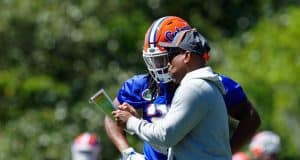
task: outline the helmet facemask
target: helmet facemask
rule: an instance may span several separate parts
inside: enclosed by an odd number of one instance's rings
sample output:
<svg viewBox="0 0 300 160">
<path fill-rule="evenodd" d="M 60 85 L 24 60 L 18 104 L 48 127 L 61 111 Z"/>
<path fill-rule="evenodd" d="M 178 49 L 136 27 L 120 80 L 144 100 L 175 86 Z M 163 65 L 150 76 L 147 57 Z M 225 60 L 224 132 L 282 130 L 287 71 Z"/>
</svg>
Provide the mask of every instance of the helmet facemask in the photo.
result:
<svg viewBox="0 0 300 160">
<path fill-rule="evenodd" d="M 149 72 L 153 78 L 157 83 L 167 83 L 173 80 L 168 72 L 168 52 L 165 50 L 161 50 L 157 47 L 154 48 L 148 48 L 146 52 L 144 50 L 143 53 L 143 58 L 147 66 L 147 68 L 149 71 Z"/>
<path fill-rule="evenodd" d="M 96 148 L 95 148 L 87 150 L 74 148 L 72 151 L 72 160 L 97 160 L 98 158 L 99 151 L 98 150 L 100 149 Z"/>
</svg>

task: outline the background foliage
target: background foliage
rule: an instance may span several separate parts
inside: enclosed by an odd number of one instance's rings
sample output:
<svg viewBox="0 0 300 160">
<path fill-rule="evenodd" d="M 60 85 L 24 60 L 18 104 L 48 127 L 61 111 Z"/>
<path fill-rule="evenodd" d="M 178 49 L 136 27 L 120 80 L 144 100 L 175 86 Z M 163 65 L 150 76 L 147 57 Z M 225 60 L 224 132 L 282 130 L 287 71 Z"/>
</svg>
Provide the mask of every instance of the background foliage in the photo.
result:
<svg viewBox="0 0 300 160">
<path fill-rule="evenodd" d="M 103 149 L 102 154 L 102 159 L 117 159 L 119 155 L 116 149 L 108 139 L 103 129 L 103 114 L 96 108 L 88 103 L 87 99 L 101 87 L 105 87 L 111 96 L 115 96 L 122 82 L 134 74 L 147 72 L 141 56 L 144 35 L 147 29 L 154 20 L 160 17 L 168 15 L 176 15 L 184 18 L 200 31 L 210 40 L 212 47 L 212 59 L 210 63 L 218 71 L 231 77 L 241 83 L 249 97 L 258 110 L 263 120 L 260 130 L 266 129 L 275 131 L 281 136 L 283 145 L 280 159 L 299 159 L 300 141 L 297 135 L 300 135 L 300 111 L 299 107 L 300 99 L 299 77 L 300 73 L 300 57 L 298 53 L 300 49 L 298 40 L 300 36 L 299 1 L 295 0 L 281 1 L 283 0 L 250 1 L 234 0 L 187 1 L 179 0 L 175 2 L 168 0 L 163 1 L 155 0 L 142 1 L 96 0 L 67 0 L 63 1 L 53 0 L 2 0 L 0 4 L 0 143 L 0 159 L 20 160 L 29 159 L 37 160 L 44 159 L 52 160 L 61 159 L 70 159 L 70 146 L 75 136 L 83 131 L 92 131 L 97 133 L 101 139 Z M 130 143 L 138 149 L 142 143 L 135 137 L 130 137 Z"/>
</svg>

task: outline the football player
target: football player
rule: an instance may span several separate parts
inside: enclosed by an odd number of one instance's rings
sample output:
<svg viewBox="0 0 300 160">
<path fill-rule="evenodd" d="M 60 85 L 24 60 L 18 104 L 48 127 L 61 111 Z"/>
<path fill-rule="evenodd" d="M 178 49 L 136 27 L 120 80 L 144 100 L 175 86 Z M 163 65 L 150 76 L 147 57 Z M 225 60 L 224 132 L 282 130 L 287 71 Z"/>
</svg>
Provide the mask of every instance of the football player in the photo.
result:
<svg viewBox="0 0 300 160">
<path fill-rule="evenodd" d="M 181 18 L 173 16 L 168 16 L 157 19 L 150 27 L 146 33 L 143 52 L 143 57 L 149 71 L 149 74 L 136 75 L 126 81 L 120 89 L 117 96 L 114 100 L 114 105 L 118 106 L 123 103 L 126 102 L 133 106 L 137 109 L 141 109 L 142 113 L 142 118 L 150 122 L 154 122 L 163 117 L 168 111 L 176 86 L 171 82 L 172 80 L 168 72 L 168 63 L 167 52 L 164 48 L 159 46 L 159 42 L 171 42 L 177 33 L 182 30 L 192 29 L 186 21 Z M 218 75 L 226 90 L 226 94 L 224 96 L 228 114 L 233 118 L 239 121 L 239 123 L 235 131 L 231 137 L 231 147 L 233 154 L 241 147 L 253 136 L 260 123 L 260 119 L 258 114 L 248 99 L 241 86 L 231 79 L 222 75 Z M 128 150 L 135 153 L 134 149 L 130 147 L 126 139 L 125 134 L 122 129 L 117 126 L 109 117 L 105 117 L 105 123 L 106 131 L 111 140 L 123 155 L 123 156 L 128 157 Z M 144 142 L 144 151 L 145 159 L 154 160 L 162 160 L 167 159 L 167 152 L 165 148 L 161 148 L 158 146 L 152 146 L 146 142 Z M 207 54 L 206 59 L 208 60 L 209 56 Z"/>
<path fill-rule="evenodd" d="M 87 132 L 86 132 L 77 136 L 74 141 L 71 147 L 72 159 L 73 160 L 98 160 L 100 159 L 99 156 L 101 150 L 99 141 L 95 134 Z"/>
<path fill-rule="evenodd" d="M 249 159 L 258 160 L 275 160 L 279 159 L 279 155 L 281 147 L 280 137 L 275 133 L 271 131 L 260 131 L 253 137 L 249 145 L 249 152 L 237 152 L 237 153 L 233 155 L 232 160 L 251 160 Z"/>
<path fill-rule="evenodd" d="M 281 146 L 280 137 L 275 133 L 271 131 L 262 131 L 258 133 L 253 137 L 249 146 L 250 153 L 252 154 L 255 160 L 275 160 L 279 159 L 279 154 Z"/>
</svg>

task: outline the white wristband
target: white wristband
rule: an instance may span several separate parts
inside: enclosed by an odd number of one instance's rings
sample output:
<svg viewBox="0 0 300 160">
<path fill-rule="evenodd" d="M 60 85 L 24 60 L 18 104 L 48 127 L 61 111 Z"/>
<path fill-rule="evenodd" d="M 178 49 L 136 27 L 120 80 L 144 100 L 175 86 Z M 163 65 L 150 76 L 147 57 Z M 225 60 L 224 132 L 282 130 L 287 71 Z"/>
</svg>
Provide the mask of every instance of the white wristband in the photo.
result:
<svg viewBox="0 0 300 160">
<path fill-rule="evenodd" d="M 122 152 L 122 155 L 127 158 L 130 154 L 135 152 L 135 150 L 131 147 L 126 149 L 125 148 Z"/>
</svg>

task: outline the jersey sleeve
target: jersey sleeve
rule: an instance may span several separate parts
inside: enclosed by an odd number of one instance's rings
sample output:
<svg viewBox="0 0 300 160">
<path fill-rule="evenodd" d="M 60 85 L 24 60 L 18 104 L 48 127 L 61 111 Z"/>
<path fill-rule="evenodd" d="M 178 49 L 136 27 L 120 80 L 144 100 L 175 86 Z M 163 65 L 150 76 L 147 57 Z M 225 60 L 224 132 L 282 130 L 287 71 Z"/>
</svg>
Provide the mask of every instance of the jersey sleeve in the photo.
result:
<svg viewBox="0 0 300 160">
<path fill-rule="evenodd" d="M 238 83 L 228 77 L 227 77 L 223 75 L 219 75 L 220 78 L 224 86 L 226 92 L 224 96 L 224 100 L 227 108 L 231 108 L 235 106 L 245 100 L 247 100 L 247 97 L 242 88 Z"/>
<path fill-rule="evenodd" d="M 117 96 L 118 100 L 120 103 L 121 104 L 125 102 L 129 103 L 131 105 L 135 108 L 138 109 L 144 106 L 150 102 L 146 100 L 142 97 L 142 92 L 147 88 L 148 84 L 148 75 L 144 74 L 145 75 L 138 75 L 134 76 L 126 81 L 124 83 L 120 89 L 119 90 Z"/>
</svg>

